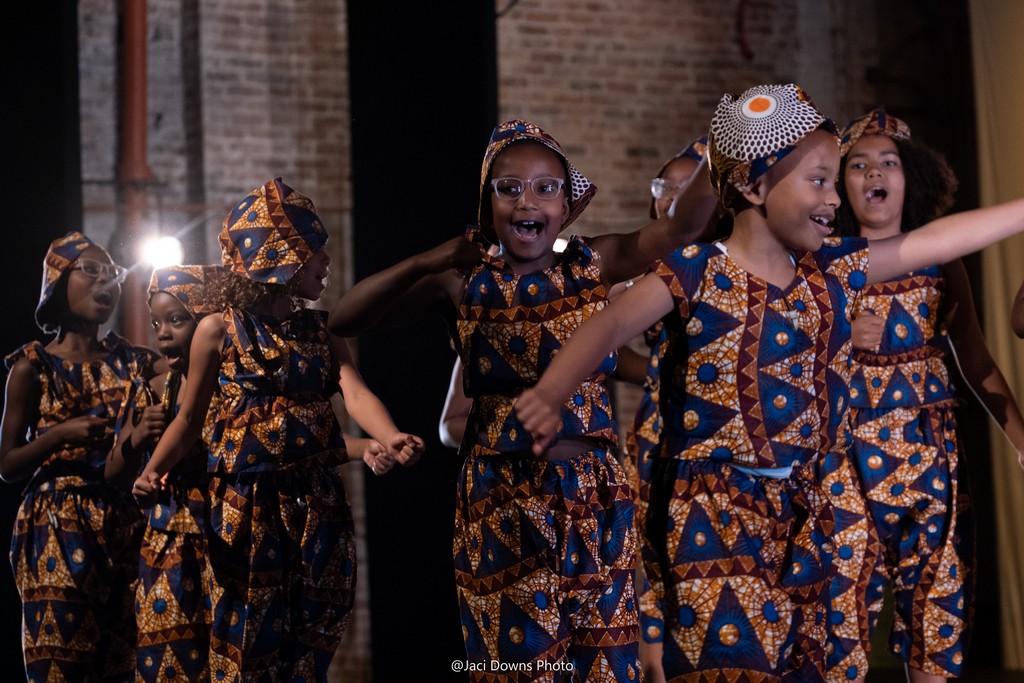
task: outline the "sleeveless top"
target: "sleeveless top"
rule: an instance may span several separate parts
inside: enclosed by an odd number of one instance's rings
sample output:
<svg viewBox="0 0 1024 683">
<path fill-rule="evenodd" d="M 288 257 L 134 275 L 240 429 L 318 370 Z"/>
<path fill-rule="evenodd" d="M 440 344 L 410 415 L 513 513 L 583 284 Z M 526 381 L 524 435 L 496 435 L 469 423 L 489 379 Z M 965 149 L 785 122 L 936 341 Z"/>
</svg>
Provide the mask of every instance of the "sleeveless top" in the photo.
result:
<svg viewBox="0 0 1024 683">
<path fill-rule="evenodd" d="M 944 358 L 948 348 L 948 338 L 937 317 L 945 294 L 945 279 L 941 266 L 933 266 L 890 281 L 874 284 L 866 288 L 859 312 L 871 312 L 885 320 L 881 343 L 877 352 L 854 350 L 851 386 L 851 406 L 858 408 L 885 410 L 901 407 L 910 408 L 936 404 L 951 405 L 956 401 Z"/>
<path fill-rule="evenodd" d="M 347 461 L 341 430 L 329 398 L 339 390 L 335 364 L 332 359 L 325 311 L 302 309 L 283 319 L 230 307 L 221 314 L 227 326 L 219 379 L 220 405 L 216 412 L 208 470 L 217 474 L 257 473 L 299 467 L 333 467 Z"/>
<path fill-rule="evenodd" d="M 24 356 L 38 375 L 41 388 L 38 423 L 29 427 L 28 441 L 36 439 L 58 424 L 82 416 L 96 416 L 107 421 L 102 438 L 90 444 L 62 445 L 46 457 L 33 476 L 26 491 L 51 480 L 59 480 L 56 489 L 104 483 L 104 468 L 108 454 L 114 443 L 116 422 L 134 391 L 148 391 L 148 378 L 153 376 L 154 351 L 136 346 L 110 331 L 100 342 L 106 354 L 101 358 L 83 363 L 77 363 L 51 355 L 39 341 L 27 343 L 5 358 L 5 365 L 9 369 Z"/>
<path fill-rule="evenodd" d="M 608 304 L 598 265 L 599 256 L 581 237 L 573 236 L 553 267 L 526 274 L 516 274 L 498 257 L 486 255 L 481 262 L 465 275 L 466 285 L 458 311 L 454 338 L 464 370 L 464 390 L 473 403 L 460 453 L 486 455 L 530 451 L 533 441 L 516 416 L 513 405 L 518 394 L 535 383 L 573 332 L 588 318 Z M 605 381 L 615 367 L 616 355 L 613 351 L 573 393 L 563 408 L 562 422 L 555 439 L 582 435 L 616 444 L 616 429 Z M 467 229 L 467 239 L 483 244 L 477 227 Z"/>
<path fill-rule="evenodd" d="M 724 462 L 755 468 L 780 468 L 806 463 L 833 450 L 845 451 L 851 442 L 848 423 L 849 395 L 850 318 L 867 277 L 867 240 L 828 238 L 817 252 L 795 252 L 796 277 L 784 290 L 750 274 L 734 263 L 718 244 L 695 244 L 683 248 L 655 263 L 654 273 L 668 285 L 683 324 L 662 362 L 661 404 L 663 419 L 663 457 Z"/>
</svg>

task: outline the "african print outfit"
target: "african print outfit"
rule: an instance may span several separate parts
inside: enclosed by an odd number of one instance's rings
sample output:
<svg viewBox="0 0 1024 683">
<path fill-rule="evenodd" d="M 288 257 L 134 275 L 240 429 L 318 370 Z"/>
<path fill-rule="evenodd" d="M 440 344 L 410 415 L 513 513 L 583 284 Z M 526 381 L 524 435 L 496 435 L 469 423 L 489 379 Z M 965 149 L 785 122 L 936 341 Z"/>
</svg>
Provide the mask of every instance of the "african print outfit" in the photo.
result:
<svg viewBox="0 0 1024 683">
<path fill-rule="evenodd" d="M 31 478 L 16 519 L 11 546 L 11 560 L 23 607 L 23 648 L 28 681 L 134 681 L 135 622 L 132 613 L 133 584 L 138 573 L 138 545 L 142 519 L 133 500 L 104 479 L 105 460 L 114 442 L 114 424 L 133 385 L 145 385 L 152 372 L 153 352 L 133 346 L 113 332 L 100 341 L 107 354 L 94 362 L 74 363 L 48 353 L 40 342 L 29 343 L 4 359 L 9 369 L 21 358 L 27 358 L 42 384 L 38 423 L 30 428 L 29 440 L 38 438 L 55 426 L 73 418 L 88 415 L 108 420 L 103 438 L 90 445 L 64 445 L 50 454 Z"/>
<path fill-rule="evenodd" d="M 156 504 L 146 511 L 147 523 L 142 542 L 135 607 L 138 632 L 137 663 L 138 679 L 146 683 L 172 681 L 200 682 L 209 680 L 209 632 L 211 601 L 206 562 L 206 544 L 203 530 L 208 444 L 212 423 L 208 422 L 204 435 L 171 471 Z M 177 397 L 182 377 L 180 372 L 168 372 L 161 403 L 172 418 L 177 412 Z"/>
<path fill-rule="evenodd" d="M 355 554 L 353 522 L 343 486 L 330 471 L 347 460 L 343 438 L 329 399 L 338 389 L 326 325 L 326 312 L 304 309 L 283 320 L 236 308 L 221 313 L 227 328 L 220 373 L 220 397 L 211 444 L 207 532 L 208 554 L 214 586 L 210 666 L 213 681 L 323 681 L 343 631 L 354 600 Z"/>
<path fill-rule="evenodd" d="M 616 435 L 605 380 L 616 364 L 612 353 L 566 402 L 559 438 L 589 438 L 594 448 L 569 459 L 549 461 L 531 455 L 532 438 L 514 414 L 514 400 L 523 389 L 533 385 L 574 330 L 608 302 L 594 253 L 583 240 L 575 236 L 553 267 L 528 274 L 515 274 L 498 258 L 488 256 L 467 275 L 467 286 L 458 314 L 456 343 L 465 369 L 465 389 L 473 404 L 462 449 L 468 456 L 460 477 L 454 548 L 456 576 L 468 662 L 481 668 L 469 672 L 473 681 L 634 681 L 639 677 L 637 608 L 635 603 L 634 574 L 636 546 L 630 488 L 614 455 Z M 471 228 L 466 236 L 475 240 L 479 233 Z"/>
<path fill-rule="evenodd" d="M 662 423 L 659 406 L 660 394 L 660 362 L 669 345 L 667 329 L 664 321 L 659 321 L 645 332 L 645 341 L 650 351 L 645 381 L 635 417 L 626 437 L 623 465 L 633 493 L 636 513 L 636 529 L 643 529 L 646 523 L 650 491 L 650 478 L 652 459 L 660 442 Z M 640 562 L 638 564 L 637 583 L 641 637 L 648 643 L 660 643 L 663 639 L 664 623 L 663 608 L 656 598 Z"/>
<path fill-rule="evenodd" d="M 878 353 L 856 351 L 851 391 L 855 465 L 885 553 L 875 568 L 866 597 L 872 631 L 881 607 L 884 584 L 892 583 L 896 608 L 890 648 L 913 668 L 935 675 L 954 677 L 961 673 L 969 626 L 972 588 L 973 538 L 969 496 L 959 481 L 958 444 L 954 414 L 956 400 L 944 360 L 949 344 L 938 320 L 946 283 L 940 265 L 868 287 L 859 310 L 872 312 L 886 321 Z"/>
<path fill-rule="evenodd" d="M 819 252 L 794 255 L 797 276 L 784 290 L 747 273 L 732 261 L 721 244 L 688 246 L 655 263 L 654 274 L 668 285 L 683 323 L 661 363 L 662 445 L 651 472 L 650 508 L 642 536 L 645 566 L 657 598 L 663 603 L 665 616 L 664 670 L 669 681 L 734 681 L 821 680 L 824 666 L 827 593 L 833 575 L 829 538 L 836 524 L 832 506 L 817 480 L 819 459 L 846 441 L 847 378 L 842 371 L 849 349 L 848 307 L 864 281 L 868 256 L 864 240 L 827 240 Z"/>
</svg>

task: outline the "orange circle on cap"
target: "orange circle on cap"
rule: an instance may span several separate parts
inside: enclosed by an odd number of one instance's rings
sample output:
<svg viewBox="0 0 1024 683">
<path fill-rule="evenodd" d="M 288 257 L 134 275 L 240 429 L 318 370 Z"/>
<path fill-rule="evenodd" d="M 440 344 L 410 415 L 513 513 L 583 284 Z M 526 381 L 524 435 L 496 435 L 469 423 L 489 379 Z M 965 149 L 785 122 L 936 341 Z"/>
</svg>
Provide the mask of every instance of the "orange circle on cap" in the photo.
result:
<svg viewBox="0 0 1024 683">
<path fill-rule="evenodd" d="M 768 98 L 762 97 L 756 97 L 749 102 L 748 106 L 751 111 L 758 113 L 764 112 L 772 106 L 772 102 Z"/>
</svg>

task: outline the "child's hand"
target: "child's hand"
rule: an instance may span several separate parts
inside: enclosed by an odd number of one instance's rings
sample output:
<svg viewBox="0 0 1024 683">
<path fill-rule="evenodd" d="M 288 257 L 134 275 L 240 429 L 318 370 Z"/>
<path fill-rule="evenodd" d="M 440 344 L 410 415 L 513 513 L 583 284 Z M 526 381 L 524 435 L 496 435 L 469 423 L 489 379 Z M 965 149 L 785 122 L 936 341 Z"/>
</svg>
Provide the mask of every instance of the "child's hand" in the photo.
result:
<svg viewBox="0 0 1024 683">
<path fill-rule="evenodd" d="M 425 449 L 425 445 L 423 441 L 420 437 L 400 432 L 396 432 L 390 438 L 387 444 L 387 454 L 396 461 L 404 466 L 411 466 L 417 462 Z"/>
<path fill-rule="evenodd" d="M 155 443 L 166 427 L 166 414 L 162 405 L 151 405 L 144 409 L 138 422 L 133 428 L 130 437 L 132 447 L 137 449 L 146 444 Z"/>
<path fill-rule="evenodd" d="M 515 409 L 519 419 L 534 438 L 535 442 L 533 450 L 536 455 L 542 455 L 557 431 L 561 420 L 562 405 L 546 398 L 535 389 L 527 389 L 518 398 L 515 405 Z"/>
<path fill-rule="evenodd" d="M 108 420 L 95 416 L 81 416 L 66 421 L 54 427 L 53 430 L 58 430 L 63 443 L 74 446 L 91 444 L 101 440 L 107 435 Z"/>
<path fill-rule="evenodd" d="M 447 241 L 423 254 L 425 269 L 431 273 L 441 273 L 453 269 L 468 269 L 479 263 L 485 254 L 484 249 L 479 245 L 475 244 L 462 236 L 458 236 Z"/>
<path fill-rule="evenodd" d="M 154 472 L 148 471 L 144 471 L 137 479 L 134 484 L 132 490 L 132 494 L 139 506 L 144 509 L 148 509 L 156 503 L 158 495 L 163 487 L 163 479 Z"/>
<path fill-rule="evenodd" d="M 388 472 L 395 465 L 395 460 L 387 453 L 387 449 L 377 441 L 373 439 L 367 439 L 362 454 L 362 459 L 370 468 L 374 474 L 379 476 Z"/>
<path fill-rule="evenodd" d="M 1024 451 L 1018 451 L 1018 463 L 1022 470 L 1024 470 Z"/>
<path fill-rule="evenodd" d="M 852 341 L 854 348 L 871 352 L 878 352 L 884 330 L 884 320 L 870 311 L 865 311 L 854 320 L 851 327 L 852 333 Z"/>
</svg>

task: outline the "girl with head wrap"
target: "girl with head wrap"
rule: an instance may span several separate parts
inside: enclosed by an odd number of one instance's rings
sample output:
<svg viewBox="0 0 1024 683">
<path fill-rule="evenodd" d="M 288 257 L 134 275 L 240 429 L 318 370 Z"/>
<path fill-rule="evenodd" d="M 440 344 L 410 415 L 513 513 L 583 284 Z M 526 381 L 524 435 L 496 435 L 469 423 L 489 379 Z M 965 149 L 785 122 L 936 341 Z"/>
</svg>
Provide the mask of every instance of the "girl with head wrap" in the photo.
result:
<svg viewBox="0 0 1024 683">
<path fill-rule="evenodd" d="M 135 613 L 137 627 L 136 670 L 139 681 L 208 681 L 209 632 L 211 595 L 206 570 L 206 545 L 203 530 L 205 477 L 212 423 L 208 418 L 202 434 L 186 455 L 166 476 L 157 502 L 145 511 L 147 519 L 138 560 L 139 581 L 136 586 Z M 186 265 L 159 269 L 153 273 L 149 288 L 149 302 L 157 346 L 169 366 L 169 372 L 153 379 L 152 388 L 142 387 L 128 403 L 117 444 L 107 459 L 106 476 L 110 479 L 135 478 L 143 460 L 163 432 L 167 421 L 178 413 L 188 370 L 190 343 L 200 319 L 223 308 L 222 281 L 229 276 L 221 267 Z M 206 413 L 214 416 L 215 408 Z"/>
<path fill-rule="evenodd" d="M 153 352 L 130 344 L 112 331 L 100 339 L 99 328 L 108 321 L 119 298 L 124 269 L 112 263 L 108 253 L 79 232 L 71 232 L 51 243 L 44 259 L 42 286 L 35 317 L 40 329 L 57 336 L 46 345 L 31 341 L 4 359 L 9 372 L 0 444 L 0 476 L 9 481 L 30 477 L 12 534 L 11 559 L 23 607 L 22 638 L 28 680 L 134 681 L 135 632 L 130 587 L 137 573 L 138 531 L 142 522 L 131 499 L 103 479 L 104 461 L 114 442 L 115 422 L 131 391 L 155 374 Z"/>
<path fill-rule="evenodd" d="M 850 439 L 847 426 L 850 321 L 864 285 L 956 257 L 1024 229 L 1024 201 L 942 218 L 916 231 L 870 244 L 864 239 L 828 237 L 838 204 L 839 142 L 834 125 L 815 108 L 801 88 L 791 85 L 753 87 L 738 98 L 726 94 L 715 111 L 708 143 L 712 181 L 724 206 L 735 214 L 733 232 L 726 242 L 688 246 L 653 264 L 653 275 L 643 279 L 578 330 L 536 386 L 519 397 L 517 412 L 542 449 L 559 425 L 562 398 L 613 349 L 670 312 L 677 311 L 681 323 L 661 365 L 662 444 L 651 475 L 651 504 L 644 541 L 645 565 L 656 594 L 665 604 L 665 670 L 668 680 L 821 680 L 825 666 L 826 636 L 823 623 L 832 579 L 830 535 L 845 520 L 831 506 L 848 487 L 831 475 L 849 476 L 849 466 L 842 466 Z"/>
<path fill-rule="evenodd" d="M 570 238 L 564 252 L 552 250 L 558 234 L 584 210 L 597 189 L 568 162 L 559 143 L 537 126 L 519 119 L 498 125 L 485 152 L 480 181 L 479 225 L 432 250 L 412 257 L 357 284 L 337 304 L 330 318 L 333 331 L 348 336 L 410 317 L 418 311 L 435 311 L 446 318 L 464 369 L 466 395 L 473 401 L 460 452 L 466 457 L 458 489 L 454 554 L 462 624 L 472 680 L 492 680 L 491 661 L 523 671 L 521 680 L 550 680 L 571 665 L 573 679 L 593 681 L 628 680 L 637 678 L 637 617 L 633 578 L 635 547 L 632 503 L 627 481 L 614 457 L 616 434 L 605 382 L 615 365 L 614 354 L 608 355 L 568 400 L 559 440 L 537 458 L 531 454 L 532 441 L 512 409 L 518 393 L 531 385 L 579 324 L 606 304 L 609 285 L 640 274 L 650 260 L 687 240 L 695 227 L 702 229 L 714 205 L 709 188 L 695 184 L 676 217 L 654 222 L 636 233 Z M 488 243 L 498 246 L 497 254 L 486 253 Z"/>
<path fill-rule="evenodd" d="M 1024 466 L 1024 421 L 1005 379 L 988 352 L 974 309 L 969 281 L 960 260 L 919 269 L 867 286 L 856 309 L 852 330 L 854 351 L 851 389 L 852 459 L 883 549 L 871 567 L 869 583 L 858 586 L 858 614 L 867 624 L 862 641 L 837 639 L 834 681 L 864 678 L 872 631 L 882 605 L 884 585 L 892 583 L 896 609 L 889 647 L 908 664 L 911 682 L 938 681 L 961 674 L 972 610 L 973 535 L 967 490 L 959 480 L 959 450 L 954 411 L 957 397 L 946 367 L 953 351 L 964 378 L 1013 443 Z M 912 140 L 908 124 L 878 108 L 849 123 L 842 136 L 840 190 L 844 203 L 839 213 L 839 228 L 873 241 L 907 233 L 946 212 L 952 204 L 957 179 L 940 155 Z"/>
<path fill-rule="evenodd" d="M 258 299 L 203 318 L 197 325 L 190 351 L 189 374 L 180 407 L 135 484 L 134 493 L 141 503 L 151 505 L 167 472 L 184 457 L 201 434 L 215 387 L 219 390 L 208 468 L 207 552 L 214 592 L 209 663 L 212 680 L 323 680 L 352 608 L 355 565 L 352 518 L 343 487 L 331 471 L 349 459 L 330 398 L 341 389 L 348 413 L 397 460 L 408 464 L 423 450 L 421 439 L 398 431 L 386 409 L 368 389 L 353 364 L 345 342 L 326 330 L 326 313 L 294 305 L 294 300 L 313 301 L 321 296 L 331 262 L 324 248 L 328 236 L 311 201 L 276 178 L 251 192 L 229 213 L 220 236 L 224 266 L 257 285 Z"/>
</svg>

